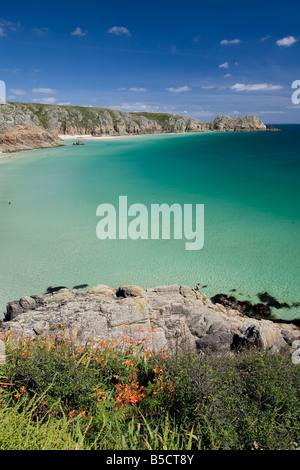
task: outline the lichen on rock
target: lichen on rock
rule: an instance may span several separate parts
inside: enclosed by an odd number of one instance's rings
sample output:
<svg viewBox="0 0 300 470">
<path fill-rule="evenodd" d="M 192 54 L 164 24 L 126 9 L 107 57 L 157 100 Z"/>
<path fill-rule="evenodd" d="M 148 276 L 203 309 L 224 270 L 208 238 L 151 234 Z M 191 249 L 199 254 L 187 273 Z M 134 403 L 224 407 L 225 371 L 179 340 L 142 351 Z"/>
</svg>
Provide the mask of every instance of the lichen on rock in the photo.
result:
<svg viewBox="0 0 300 470">
<path fill-rule="evenodd" d="M 52 336 L 60 338 L 62 334 L 62 324 L 65 337 L 70 337 L 80 345 L 85 345 L 89 340 L 99 341 L 103 340 L 112 341 L 126 336 L 142 343 L 147 340 L 153 350 L 173 352 L 191 350 L 201 353 L 231 354 L 243 347 L 256 347 L 263 351 L 274 353 L 284 352 L 291 353 L 293 344 L 300 340 L 300 328 L 290 323 L 277 323 L 270 320 L 249 318 L 239 311 L 213 302 L 204 295 L 187 286 L 172 285 L 168 286 L 159 286 L 146 290 L 136 285 L 123 285 L 117 289 L 104 285 L 98 285 L 86 291 L 69 290 L 65 288 L 42 295 L 22 298 L 8 304 L 4 321 L 0 323 L 0 334 L 10 332 L 12 341 L 17 341 L 22 337 L 34 339 Z"/>
</svg>

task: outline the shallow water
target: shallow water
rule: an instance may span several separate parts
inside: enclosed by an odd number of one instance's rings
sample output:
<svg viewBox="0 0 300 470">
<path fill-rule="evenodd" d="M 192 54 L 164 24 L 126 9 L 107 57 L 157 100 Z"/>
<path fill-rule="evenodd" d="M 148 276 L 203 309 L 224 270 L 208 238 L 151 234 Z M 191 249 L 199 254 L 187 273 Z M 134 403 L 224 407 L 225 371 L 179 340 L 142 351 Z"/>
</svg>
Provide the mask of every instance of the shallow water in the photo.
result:
<svg viewBox="0 0 300 470">
<path fill-rule="evenodd" d="M 71 141 L 65 141 L 65 147 L 24 152 L 0 160 L 0 311 L 4 310 L 7 302 L 25 295 L 44 293 L 49 286 L 63 285 L 70 288 L 84 284 L 91 286 L 102 283 L 116 287 L 124 283 L 137 284 L 145 288 L 174 283 L 194 287 L 199 281 L 204 293 L 211 296 L 221 292 L 229 294 L 233 288 L 237 298 L 258 302 L 257 293 L 266 291 L 281 302 L 300 302 L 299 280 L 300 276 L 300 126 L 281 126 L 282 132 L 254 133 L 217 133 L 144 136 L 104 141 L 85 140 L 85 146 L 73 146 Z M 148 207 L 155 203 L 205 204 L 205 246 L 200 251 L 185 251 L 185 240 L 99 240 L 96 235 L 96 210 L 99 204 L 110 203 L 118 207 L 119 195 L 128 195 L 128 204 L 141 203 Z M 282 318 L 300 318 L 300 308 L 274 310 L 275 315 Z M 6 197 L 12 201 L 10 205 L 6 203 Z"/>
</svg>

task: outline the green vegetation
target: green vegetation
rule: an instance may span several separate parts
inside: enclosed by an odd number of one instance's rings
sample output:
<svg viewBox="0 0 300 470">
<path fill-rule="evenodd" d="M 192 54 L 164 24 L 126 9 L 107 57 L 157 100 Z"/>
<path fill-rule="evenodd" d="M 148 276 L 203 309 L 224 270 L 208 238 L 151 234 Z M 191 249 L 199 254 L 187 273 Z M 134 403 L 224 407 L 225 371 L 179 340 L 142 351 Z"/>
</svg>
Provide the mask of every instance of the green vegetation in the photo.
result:
<svg viewBox="0 0 300 470">
<path fill-rule="evenodd" d="M 169 120 L 172 118 L 179 118 L 182 116 L 163 113 L 155 113 L 145 112 L 141 113 L 135 112 L 136 113 L 132 112 L 129 114 L 132 116 L 139 116 L 137 117 L 143 116 L 150 120 L 152 120 L 156 122 L 162 126 L 164 128 L 168 128 L 169 124 Z"/>
<path fill-rule="evenodd" d="M 83 347 L 78 348 L 65 332 L 65 326 L 61 325 L 62 339 L 38 340 L 34 342 L 25 340 L 13 345 L 10 335 L 6 339 L 6 363 L 0 366 L 0 449 L 15 450 L 19 449 L 178 450 L 248 450 L 253 449 L 276 450 L 291 450 L 300 446 L 300 366 L 293 365 L 288 355 L 270 355 L 254 350 L 230 356 L 198 355 L 188 352 L 170 357 L 166 354 L 151 352 L 146 344 L 138 344 L 125 336 L 109 344 L 104 341 L 96 344 L 92 342 Z"/>
</svg>

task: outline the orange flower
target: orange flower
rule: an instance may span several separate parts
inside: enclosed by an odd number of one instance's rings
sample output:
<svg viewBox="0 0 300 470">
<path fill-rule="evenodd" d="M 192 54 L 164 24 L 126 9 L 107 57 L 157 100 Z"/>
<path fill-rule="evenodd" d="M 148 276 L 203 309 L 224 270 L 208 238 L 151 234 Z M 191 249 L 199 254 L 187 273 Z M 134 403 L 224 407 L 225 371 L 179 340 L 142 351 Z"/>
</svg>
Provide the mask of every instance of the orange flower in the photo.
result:
<svg viewBox="0 0 300 470">
<path fill-rule="evenodd" d="M 14 395 L 14 398 L 19 399 L 20 395 L 18 392 Z"/>
<path fill-rule="evenodd" d="M 22 392 L 20 393 L 25 393 L 26 391 L 26 390 L 25 386 L 22 386 L 20 390 Z"/>
<path fill-rule="evenodd" d="M 81 417 L 84 417 L 86 413 L 87 412 L 83 411 L 81 413 Z"/>
<path fill-rule="evenodd" d="M 146 390 L 145 387 L 140 387 L 138 382 L 134 382 L 127 384 L 118 384 L 115 386 L 118 393 L 116 400 L 119 404 L 115 409 L 118 410 L 129 404 L 135 406 L 145 397 L 144 390 Z"/>
</svg>

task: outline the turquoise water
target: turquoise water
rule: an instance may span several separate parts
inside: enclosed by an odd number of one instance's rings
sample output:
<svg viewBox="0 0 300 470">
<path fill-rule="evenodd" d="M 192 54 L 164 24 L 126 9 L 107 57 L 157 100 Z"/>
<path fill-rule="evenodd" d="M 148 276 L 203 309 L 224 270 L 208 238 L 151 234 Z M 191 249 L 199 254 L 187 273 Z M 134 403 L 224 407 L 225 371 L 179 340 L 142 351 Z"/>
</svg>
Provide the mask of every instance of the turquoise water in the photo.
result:
<svg viewBox="0 0 300 470">
<path fill-rule="evenodd" d="M 258 302 L 257 293 L 267 291 L 281 302 L 300 302 L 299 280 L 300 276 L 300 126 L 280 126 L 283 132 L 257 133 L 219 133 L 142 136 L 103 141 L 85 141 L 86 146 L 73 146 L 71 141 L 65 141 L 64 147 L 19 153 L 1 160 L 0 169 L 0 312 L 4 310 L 7 302 L 25 295 L 44 293 L 48 287 L 62 285 L 70 288 L 84 284 L 91 286 L 102 283 L 116 287 L 124 283 L 137 284 L 145 288 L 166 284 L 184 284 L 194 287 L 199 281 L 208 297 L 221 292 L 229 294 L 233 288 L 238 298 Z M 143 203 L 149 208 L 152 203 L 205 204 L 205 241 L 203 249 L 198 251 L 185 251 L 185 240 L 99 240 L 96 236 L 96 210 L 99 204 L 110 203 L 117 207 L 119 195 L 128 195 L 128 204 Z M 300 308 L 273 311 L 276 316 L 286 318 L 300 318 Z M 11 200 L 12 205 L 6 204 L 6 197 Z"/>
</svg>

